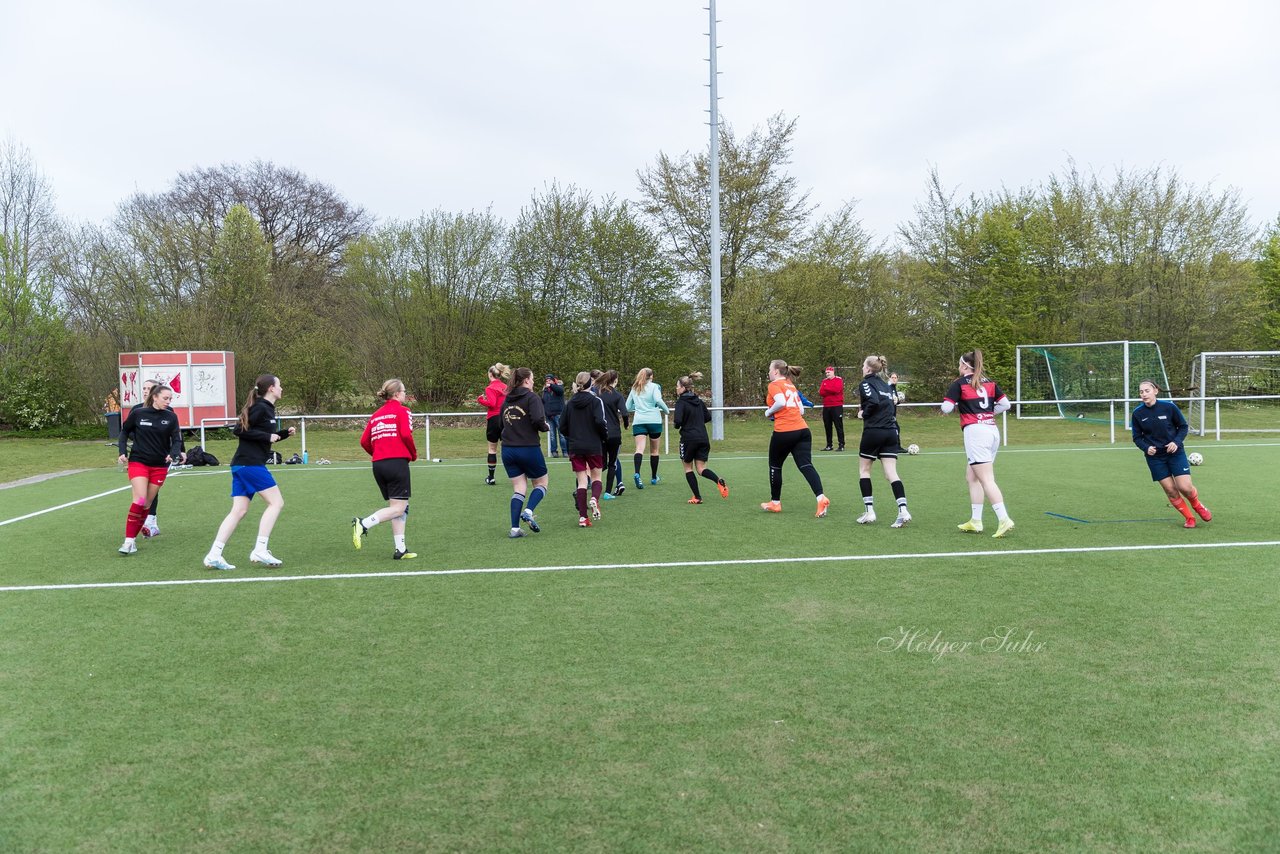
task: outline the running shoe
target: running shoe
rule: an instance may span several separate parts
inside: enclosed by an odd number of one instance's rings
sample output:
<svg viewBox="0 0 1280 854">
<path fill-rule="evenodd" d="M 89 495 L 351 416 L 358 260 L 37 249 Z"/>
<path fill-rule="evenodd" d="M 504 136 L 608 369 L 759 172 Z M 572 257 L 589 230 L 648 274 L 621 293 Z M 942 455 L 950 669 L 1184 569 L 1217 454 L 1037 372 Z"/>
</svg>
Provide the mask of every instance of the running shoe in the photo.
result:
<svg viewBox="0 0 1280 854">
<path fill-rule="evenodd" d="M 693 504 L 697 505 L 703 503 L 702 499 L 697 497 L 692 497 L 686 502 L 689 504 Z"/>
<path fill-rule="evenodd" d="M 485 484 L 491 486 L 496 485 L 496 481 L 494 477 L 490 476 L 486 476 L 485 480 Z"/>
<path fill-rule="evenodd" d="M 609 491 L 604 491 L 602 494 L 601 499 L 606 501 L 615 499 L 615 495 Z"/>
<path fill-rule="evenodd" d="M 206 556 L 203 562 L 204 567 L 210 569 L 226 571 L 233 570 L 237 567 L 230 564 L 222 557 Z"/>
<path fill-rule="evenodd" d="M 267 567 L 277 567 L 282 565 L 283 561 L 277 558 L 266 549 L 256 549 L 250 553 L 250 562 L 256 564 L 261 564 Z"/>
<path fill-rule="evenodd" d="M 957 526 L 958 530 L 969 533 L 983 533 L 983 524 L 981 520 L 971 519 L 970 520 Z"/>
<path fill-rule="evenodd" d="M 526 523 L 531 531 L 535 533 L 540 532 L 540 528 L 532 511 L 525 509 L 521 511 L 520 519 Z"/>
<path fill-rule="evenodd" d="M 651 485 L 655 485 L 660 484 L 661 478 L 657 476 L 653 476 L 650 481 Z"/>
<path fill-rule="evenodd" d="M 616 497 L 620 497 L 625 491 L 625 486 L 620 483 L 616 487 L 612 494 Z"/>
<path fill-rule="evenodd" d="M 820 518 L 827 516 L 830 504 L 829 499 L 824 495 L 817 497 L 815 517 Z"/>
<path fill-rule="evenodd" d="M 516 527 L 518 528 L 511 528 L 509 534 L 509 538 L 521 538 L 527 536 L 527 534 L 523 529 Z"/>
<path fill-rule="evenodd" d="M 721 497 L 727 499 L 729 496 L 729 490 L 726 483 L 722 478 L 717 483 L 717 488 Z"/>
<path fill-rule="evenodd" d="M 869 508 L 860 516 L 856 520 L 858 524 L 870 524 L 877 521 L 877 516 L 873 509 Z"/>
<path fill-rule="evenodd" d="M 768 501 L 770 502 L 765 502 L 760 505 L 761 509 L 767 512 L 777 513 L 781 513 L 782 509 L 780 501 Z"/>
<path fill-rule="evenodd" d="M 410 552 L 406 550 L 395 550 L 393 553 L 393 560 L 407 560 L 414 559 L 418 557 L 417 553 Z"/>
<path fill-rule="evenodd" d="M 1211 511 L 1202 503 L 1193 508 L 1203 521 L 1210 522 L 1213 517 Z"/>
<path fill-rule="evenodd" d="M 642 490 L 644 487 L 641 477 L 639 473 L 635 473 L 634 478 L 635 484 L 637 488 Z"/>
<path fill-rule="evenodd" d="M 828 445 L 824 447 L 820 450 L 828 452 L 833 451 L 833 446 L 829 445 Z"/>
<path fill-rule="evenodd" d="M 1196 527 L 1196 523 L 1194 517 L 1189 516 L 1185 518 L 1183 527 L 1190 529 Z"/>
<path fill-rule="evenodd" d="M 590 510 L 592 519 L 597 520 L 601 519 L 601 513 L 599 503 L 596 498 L 593 496 L 588 499 L 588 506 Z"/>
<path fill-rule="evenodd" d="M 897 517 L 890 527 L 893 528 L 900 528 L 904 527 L 912 520 L 912 516 L 905 507 L 899 509 Z"/>
<path fill-rule="evenodd" d="M 583 528 L 591 527 L 592 525 L 591 521 L 585 516 L 579 516 L 578 527 Z"/>
<path fill-rule="evenodd" d="M 352 539 L 355 550 L 360 550 L 362 547 L 362 540 L 367 531 L 359 517 L 353 517 L 352 522 Z"/>
<path fill-rule="evenodd" d="M 136 554 L 138 550 L 134 541 L 126 540 L 118 550 L 121 555 L 126 556 Z"/>
<path fill-rule="evenodd" d="M 1015 525 L 1012 519 L 1008 518 L 999 521 L 996 532 L 992 536 L 995 538 L 1002 538 L 1006 536 L 1009 531 L 1013 530 Z M 1189 520 L 1192 521 L 1192 526 L 1194 526 L 1193 520 Z"/>
</svg>

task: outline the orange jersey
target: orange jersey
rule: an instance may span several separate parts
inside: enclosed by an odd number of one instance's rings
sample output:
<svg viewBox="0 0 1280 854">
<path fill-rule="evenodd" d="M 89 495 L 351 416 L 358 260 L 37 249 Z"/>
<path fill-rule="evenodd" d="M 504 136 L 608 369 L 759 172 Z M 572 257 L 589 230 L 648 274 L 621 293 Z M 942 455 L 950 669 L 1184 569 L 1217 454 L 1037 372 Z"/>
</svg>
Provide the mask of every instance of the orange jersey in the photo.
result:
<svg viewBox="0 0 1280 854">
<path fill-rule="evenodd" d="M 784 407 L 774 413 L 774 432 L 787 432 L 806 429 L 807 425 L 803 416 L 803 409 L 797 389 L 789 380 L 780 379 L 773 381 L 769 384 L 766 402 L 767 406 L 773 406 L 778 395 L 783 395 L 785 402 Z"/>
</svg>

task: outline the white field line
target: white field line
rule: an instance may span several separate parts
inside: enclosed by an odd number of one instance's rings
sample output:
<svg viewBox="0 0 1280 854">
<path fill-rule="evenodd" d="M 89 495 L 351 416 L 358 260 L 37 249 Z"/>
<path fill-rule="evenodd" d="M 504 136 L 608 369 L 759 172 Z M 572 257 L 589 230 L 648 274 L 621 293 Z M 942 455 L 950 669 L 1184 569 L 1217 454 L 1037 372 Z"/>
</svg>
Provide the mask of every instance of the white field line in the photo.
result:
<svg viewBox="0 0 1280 854">
<path fill-rule="evenodd" d="M 1280 546 L 1280 540 L 1224 543 L 1194 543 L 1157 546 L 1137 545 L 1033 549 L 987 550 L 968 552 L 936 552 L 895 554 L 765 558 L 608 564 L 557 565 L 522 567 L 500 567 L 279 576 L 231 577 L 224 576 L 168 580 L 8 586 L 0 586 L 0 592 L 55 591 L 113 588 L 163 587 L 209 584 L 264 583 L 383 578 L 401 578 L 458 575 L 608 570 L 658 569 L 820 563 L 853 563 L 866 561 L 952 559 L 1141 551 L 1154 549 L 1171 550 L 1242 548 L 1270 548 Z"/>
<path fill-rule="evenodd" d="M 1073 448 L 1004 448 L 1000 453 L 1073 453 L 1107 451 L 1121 451 L 1134 452 L 1130 446 L 1117 444 L 1116 446 Z M 0 527 L 71 507 L 92 500 L 127 490 L 128 486 L 9 519 L 0 521 Z M 306 471 L 368 471 L 368 466 L 309 465 L 289 467 Z M 469 468 L 485 466 L 484 462 L 466 463 L 432 463 L 420 461 L 412 467 L 421 469 L 465 467 Z M 187 471 L 174 473 L 169 479 L 229 474 L 229 467 L 219 467 L 209 471 L 199 472 Z M 1238 448 L 1280 447 L 1280 443 L 1265 442 L 1206 446 L 1222 450 Z M 767 455 L 741 455 L 727 454 L 718 458 L 729 461 L 767 460 Z M 917 456 L 964 456 L 963 448 L 945 451 L 923 451 Z M 568 465 L 568 460 L 547 460 L 548 466 L 561 464 Z M 843 458 L 857 459 L 857 452 Z M 831 459 L 840 458 L 833 451 Z M 825 455 L 819 459 L 829 459 Z"/>
</svg>

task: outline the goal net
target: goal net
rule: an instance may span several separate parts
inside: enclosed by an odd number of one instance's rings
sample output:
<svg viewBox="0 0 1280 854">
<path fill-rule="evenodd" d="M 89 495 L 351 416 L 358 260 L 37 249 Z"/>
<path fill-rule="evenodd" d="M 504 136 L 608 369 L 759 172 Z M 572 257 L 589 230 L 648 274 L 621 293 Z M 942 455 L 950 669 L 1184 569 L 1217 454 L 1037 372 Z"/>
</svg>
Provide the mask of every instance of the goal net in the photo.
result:
<svg viewBox="0 0 1280 854">
<path fill-rule="evenodd" d="M 1191 396 L 1187 417 L 1192 428 L 1203 435 L 1206 431 L 1229 433 L 1280 432 L 1280 351 L 1234 351 L 1202 353 L 1195 358 L 1191 367 Z"/>
<path fill-rule="evenodd" d="M 1020 345 L 1016 348 L 1018 405 L 1015 413 L 1018 418 L 1069 418 L 1108 423 L 1114 418 L 1116 423 L 1127 424 L 1129 414 L 1138 399 L 1138 386 L 1144 378 L 1153 378 L 1168 390 L 1169 383 L 1158 343 L 1147 341 L 1115 341 L 1066 344 Z"/>
</svg>

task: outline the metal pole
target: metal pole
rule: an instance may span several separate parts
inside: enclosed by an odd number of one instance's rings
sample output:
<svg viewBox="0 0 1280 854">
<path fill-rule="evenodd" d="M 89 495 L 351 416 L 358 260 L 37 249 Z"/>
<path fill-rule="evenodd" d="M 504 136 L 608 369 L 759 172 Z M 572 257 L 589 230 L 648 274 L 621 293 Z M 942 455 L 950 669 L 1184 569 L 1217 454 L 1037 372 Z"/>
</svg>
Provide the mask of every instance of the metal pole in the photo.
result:
<svg viewBox="0 0 1280 854">
<path fill-rule="evenodd" d="M 1130 399 L 1130 352 L 1129 341 L 1123 341 L 1123 370 L 1124 394 L 1125 416 L 1125 425 L 1126 429 L 1131 428 L 1130 418 L 1131 414 Z"/>
<path fill-rule="evenodd" d="M 716 14 L 716 0 L 709 0 L 709 41 L 710 137 L 709 141 L 710 203 L 710 279 L 712 406 L 712 440 L 724 440 L 724 390 L 721 307 L 720 210 L 719 196 L 720 186 L 718 147 L 718 110 Z"/>
</svg>

